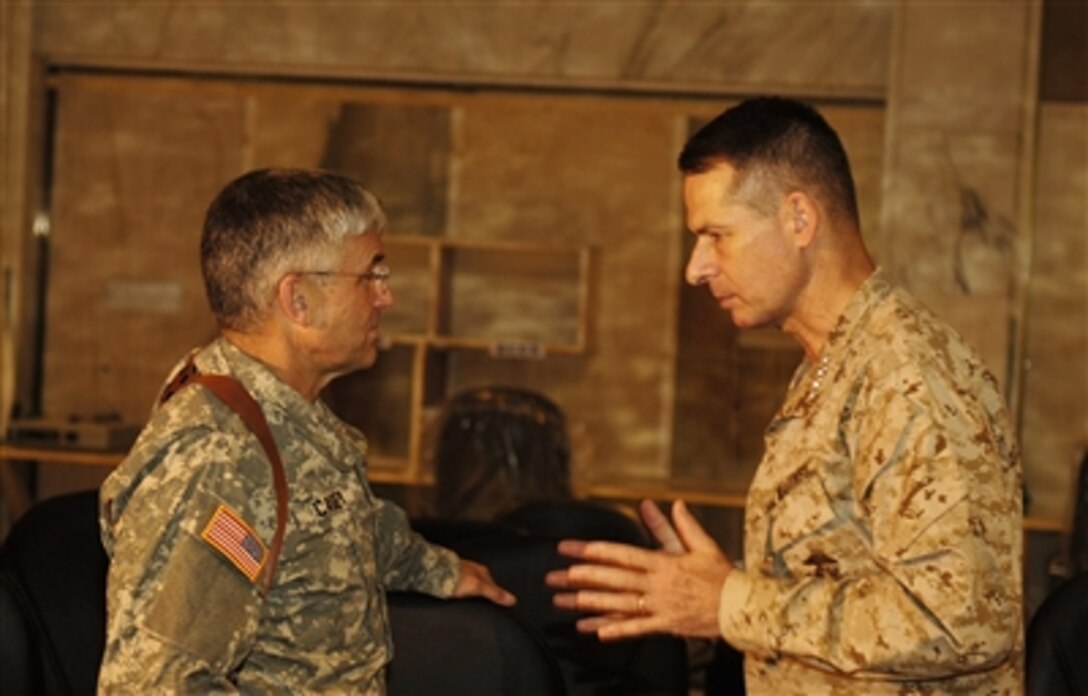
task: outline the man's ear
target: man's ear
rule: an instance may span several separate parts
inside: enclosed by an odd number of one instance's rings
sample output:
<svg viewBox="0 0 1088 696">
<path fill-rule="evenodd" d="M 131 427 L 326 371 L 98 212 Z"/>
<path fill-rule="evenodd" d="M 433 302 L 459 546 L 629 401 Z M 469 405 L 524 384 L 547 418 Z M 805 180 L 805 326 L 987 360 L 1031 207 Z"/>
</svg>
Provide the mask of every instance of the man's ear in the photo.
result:
<svg viewBox="0 0 1088 696">
<path fill-rule="evenodd" d="M 276 287 L 276 303 L 281 313 L 292 322 L 308 326 L 312 320 L 312 316 L 309 297 L 301 276 L 295 273 L 288 273 L 279 280 Z"/>
<path fill-rule="evenodd" d="M 799 248 L 805 248 L 812 244 L 821 219 L 821 211 L 812 198 L 802 191 L 794 191 L 787 195 L 782 210 L 783 222 L 791 232 Z"/>
</svg>

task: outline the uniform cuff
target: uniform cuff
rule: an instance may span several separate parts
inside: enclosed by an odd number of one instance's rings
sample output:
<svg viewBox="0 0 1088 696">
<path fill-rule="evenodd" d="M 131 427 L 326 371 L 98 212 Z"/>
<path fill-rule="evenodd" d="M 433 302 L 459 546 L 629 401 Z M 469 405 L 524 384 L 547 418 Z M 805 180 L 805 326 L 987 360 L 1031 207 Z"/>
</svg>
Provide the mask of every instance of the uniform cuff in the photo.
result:
<svg viewBox="0 0 1088 696">
<path fill-rule="evenodd" d="M 742 613 L 742 609 L 746 604 L 751 591 L 751 580 L 743 570 L 734 569 L 728 574 L 720 592 L 720 600 L 718 617 L 719 629 L 723 637 L 728 641 L 736 632 L 735 627 Z"/>
<path fill-rule="evenodd" d="M 440 560 L 436 563 L 437 573 L 434 595 L 440 598 L 451 598 L 460 580 L 461 560 L 456 553 L 444 547 L 435 545 L 431 547 Z M 445 572 L 441 571 L 444 567 Z"/>
</svg>

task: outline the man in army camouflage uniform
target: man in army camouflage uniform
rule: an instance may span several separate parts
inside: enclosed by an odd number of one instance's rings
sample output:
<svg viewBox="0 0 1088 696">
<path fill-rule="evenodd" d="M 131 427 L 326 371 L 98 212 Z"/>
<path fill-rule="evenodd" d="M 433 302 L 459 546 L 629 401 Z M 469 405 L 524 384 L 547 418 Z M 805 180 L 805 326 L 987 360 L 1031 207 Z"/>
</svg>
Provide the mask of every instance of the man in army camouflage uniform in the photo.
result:
<svg viewBox="0 0 1088 696">
<path fill-rule="evenodd" d="M 722 637 L 745 654 L 745 683 L 750 694 L 1022 693 L 1022 627 L 1020 462 L 998 383 L 958 335 L 875 268 L 862 242 L 850 165 L 837 135 L 816 111 L 792 100 L 759 97 L 729 109 L 694 135 L 681 154 L 687 225 L 696 240 L 685 274 L 691 284 L 705 285 L 739 328 L 774 325 L 797 340 L 805 352 L 783 403 L 767 429 L 765 453 L 748 492 L 743 569 L 734 566 L 679 500 L 673 506 L 671 523 L 652 503 L 643 502 L 643 517 L 664 547 L 654 552 L 600 542 L 564 541 L 559 549 L 579 561 L 568 570 L 548 574 L 559 606 L 590 612 L 578 625 L 608 640 L 661 631 L 699 637 Z"/>
<path fill-rule="evenodd" d="M 271 545 L 277 526 L 277 493 L 269 460 L 255 435 L 230 407 L 200 385 L 184 386 L 158 406 L 128 457 L 103 485 L 100 493 L 103 540 L 110 555 L 107 641 L 98 688 L 103 693 L 224 692 L 297 694 L 309 692 L 382 693 L 392 649 L 384 591 L 408 588 L 443 597 L 481 596 L 509 605 L 514 598 L 494 583 L 486 569 L 430 544 L 411 531 L 402 509 L 374 497 L 366 479 L 366 439 L 331 413 L 317 396 L 334 377 L 374 364 L 381 314 L 393 304 L 383 252 L 384 215 L 376 199 L 356 182 L 332 173 L 291 170 L 262 170 L 246 174 L 228 185 L 209 206 L 201 242 L 201 259 L 207 294 L 222 335 L 186 360 L 202 375 L 230 375 L 260 404 L 284 466 L 288 516 L 277 565 Z M 271 567 L 277 568 L 266 593 L 264 585 Z"/>
</svg>

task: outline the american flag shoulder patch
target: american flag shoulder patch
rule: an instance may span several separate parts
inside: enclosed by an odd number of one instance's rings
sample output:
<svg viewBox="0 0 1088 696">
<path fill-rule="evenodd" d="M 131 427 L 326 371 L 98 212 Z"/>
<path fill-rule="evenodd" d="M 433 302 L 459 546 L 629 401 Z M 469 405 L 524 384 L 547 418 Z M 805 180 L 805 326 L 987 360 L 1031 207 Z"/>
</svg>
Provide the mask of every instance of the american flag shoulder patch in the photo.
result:
<svg viewBox="0 0 1088 696">
<path fill-rule="evenodd" d="M 267 558 L 267 549 L 252 529 L 240 516 L 227 506 L 220 504 L 211 517 L 201 534 L 201 538 L 222 554 L 229 562 L 254 583 L 259 576 Z"/>
</svg>

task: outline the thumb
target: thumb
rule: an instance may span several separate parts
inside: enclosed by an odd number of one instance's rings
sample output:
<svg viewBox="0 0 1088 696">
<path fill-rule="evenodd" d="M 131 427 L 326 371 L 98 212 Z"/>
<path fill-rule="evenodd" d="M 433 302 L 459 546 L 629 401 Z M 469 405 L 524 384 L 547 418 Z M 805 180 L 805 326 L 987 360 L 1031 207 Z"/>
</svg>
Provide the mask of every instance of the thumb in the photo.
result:
<svg viewBox="0 0 1088 696">
<path fill-rule="evenodd" d="M 672 525 L 667 518 L 653 501 L 646 499 L 640 504 L 640 510 L 643 521 L 664 550 L 669 553 L 678 554 L 684 553 L 685 549 Z"/>
<path fill-rule="evenodd" d="M 511 606 L 516 603 L 516 597 L 510 592 L 495 582 L 486 566 L 466 559 L 461 559 L 459 578 L 452 595 L 461 598 L 478 596 L 488 599 L 497 604 Z"/>
<path fill-rule="evenodd" d="M 703 528 L 689 510 L 683 500 L 676 500 L 672 508 L 673 520 L 677 533 L 685 548 L 691 551 L 712 551 L 720 555 L 722 551 L 714 540 Z"/>
</svg>

